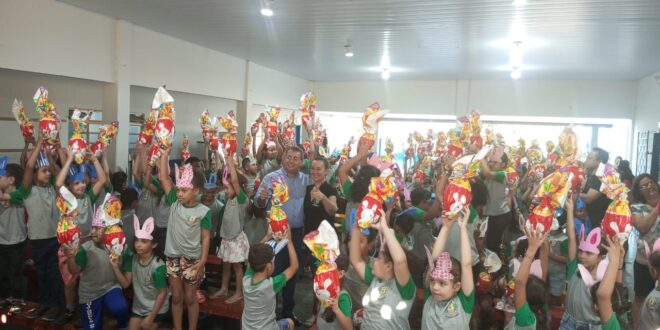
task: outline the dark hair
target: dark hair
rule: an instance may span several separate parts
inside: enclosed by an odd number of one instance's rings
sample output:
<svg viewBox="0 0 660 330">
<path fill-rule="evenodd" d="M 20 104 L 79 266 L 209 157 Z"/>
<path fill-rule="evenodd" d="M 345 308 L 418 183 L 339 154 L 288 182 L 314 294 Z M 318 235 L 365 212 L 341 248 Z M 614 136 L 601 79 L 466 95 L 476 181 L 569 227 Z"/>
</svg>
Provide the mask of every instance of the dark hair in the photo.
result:
<svg viewBox="0 0 660 330">
<path fill-rule="evenodd" d="M 596 152 L 596 159 L 601 163 L 605 164 L 608 162 L 609 158 L 609 153 L 605 150 L 601 148 L 597 147 L 593 147 L 592 150 L 592 152 Z"/>
<path fill-rule="evenodd" d="M 324 169 L 329 169 L 330 165 L 329 166 L 329 162 L 326 157 L 321 156 L 317 156 L 312 160 L 315 161 L 319 161 L 323 163 Z"/>
<path fill-rule="evenodd" d="M 621 180 L 633 180 L 635 176 L 634 175 L 631 170 L 629 161 L 625 160 L 620 160 L 618 167 L 617 165 L 617 170 L 619 173 Z"/>
<path fill-rule="evenodd" d="M 290 152 L 295 152 L 300 154 L 301 159 L 304 158 L 304 152 L 302 148 L 296 145 L 294 146 L 289 146 L 285 148 L 284 155 L 285 155 Z"/>
<path fill-rule="evenodd" d="M 523 238 L 525 239 L 520 239 L 516 244 L 516 248 L 515 252 L 514 257 L 518 257 L 523 258 L 528 249 L 529 245 L 529 242 L 527 238 Z M 538 259 L 539 257 L 540 251 L 537 250 L 536 255 L 535 253 L 534 259 Z"/>
<path fill-rule="evenodd" d="M 125 172 L 121 171 L 116 171 L 118 172 L 113 173 L 110 179 L 112 187 L 113 187 L 113 191 L 123 193 L 123 189 L 124 183 L 126 183 L 128 179 L 127 175 Z"/>
<path fill-rule="evenodd" d="M 410 195 L 411 199 L 411 202 L 413 206 L 417 206 L 421 203 L 431 198 L 433 194 L 429 191 L 423 188 L 417 188 L 412 191 Z"/>
<path fill-rule="evenodd" d="M 188 158 L 184 161 L 184 164 L 195 164 L 201 162 L 201 161 L 198 157 L 194 156 L 192 156 Z"/>
<path fill-rule="evenodd" d="M 193 187 L 200 190 L 204 188 L 203 187 L 206 181 L 205 176 L 201 170 L 193 170 L 193 176 L 192 181 Z"/>
<path fill-rule="evenodd" d="M 153 255 L 157 258 L 161 260 L 165 261 L 166 259 L 164 255 L 164 244 L 159 244 L 164 240 L 160 238 L 162 237 L 161 231 L 157 230 L 153 230 L 152 234 L 152 243 L 157 243 L 157 245 L 152 251 Z M 134 238 L 132 248 L 134 251 L 138 251 L 135 247 L 136 242 L 139 241 L 137 237 Z M 128 189 L 126 190 L 130 190 L 132 189 Z"/>
<path fill-rule="evenodd" d="M 360 203 L 361 201 L 368 192 L 369 186 L 372 178 L 380 175 L 380 171 L 376 167 L 369 165 L 361 166 L 351 186 L 351 195 L 352 201 L 356 203 Z"/>
<path fill-rule="evenodd" d="M 6 176 L 9 177 L 13 177 L 14 179 L 14 186 L 17 187 L 21 184 L 23 176 L 23 170 L 19 164 L 11 163 L 6 165 Z"/>
<path fill-rule="evenodd" d="M 647 173 L 644 173 L 639 175 L 633 180 L 632 189 L 632 196 L 634 201 L 636 202 L 640 202 L 647 203 L 647 202 L 644 197 L 641 193 L 641 189 L 640 185 L 642 180 L 646 178 L 650 179 L 656 186 L 656 187 L 660 189 L 660 186 L 653 176 Z"/>
<path fill-rule="evenodd" d="M 537 322 L 536 330 L 543 329 L 550 329 L 549 323 L 550 319 L 544 306 L 545 306 L 548 300 L 548 293 L 543 280 L 535 276 L 529 276 L 528 279 L 525 290 L 526 290 L 527 299 L 530 309 L 534 312 Z"/>
<path fill-rule="evenodd" d="M 508 165 L 509 159 L 509 158 L 506 152 L 503 152 L 501 158 L 501 162 L 506 165 L 507 163 Z"/>
<path fill-rule="evenodd" d="M 489 195 L 488 190 L 482 178 L 477 177 L 470 180 L 472 198 L 470 204 L 474 207 L 485 206 L 489 199 Z"/>
<path fill-rule="evenodd" d="M 649 265 L 654 268 L 657 272 L 660 272 L 660 251 L 655 251 L 657 252 L 652 253 L 649 259 Z"/>
<path fill-rule="evenodd" d="M 138 193 L 133 189 L 125 189 L 121 194 L 120 198 L 122 205 L 122 210 L 125 210 L 129 208 L 133 203 L 134 202 L 138 201 Z"/>
<path fill-rule="evenodd" d="M 612 293 L 611 300 L 612 309 L 620 323 L 621 329 L 631 329 L 629 322 L 631 319 L 630 310 L 632 305 L 629 299 L 629 295 L 627 287 L 622 283 L 616 282 Z M 599 281 L 592 286 L 590 290 L 593 304 L 597 306 L 597 290 L 602 282 Z"/>
<path fill-rule="evenodd" d="M 267 264 L 271 262 L 274 256 L 274 252 L 272 248 L 268 245 L 263 243 L 259 243 L 250 247 L 248 259 L 249 265 L 255 272 L 260 272 L 264 270 Z"/>
<path fill-rule="evenodd" d="M 394 224 L 398 226 L 402 233 L 407 234 L 413 229 L 415 222 L 415 218 L 407 212 L 406 213 L 405 211 L 397 216 L 396 216 Z"/>
</svg>

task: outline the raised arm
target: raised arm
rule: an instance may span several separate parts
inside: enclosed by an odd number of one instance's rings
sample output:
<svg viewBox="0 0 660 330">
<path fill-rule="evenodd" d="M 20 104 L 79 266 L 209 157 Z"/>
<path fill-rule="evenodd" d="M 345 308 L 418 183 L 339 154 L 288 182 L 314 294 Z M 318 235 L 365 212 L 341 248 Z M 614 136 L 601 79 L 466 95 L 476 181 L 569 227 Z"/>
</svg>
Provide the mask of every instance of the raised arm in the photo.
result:
<svg viewBox="0 0 660 330">
<path fill-rule="evenodd" d="M 536 230 L 527 231 L 525 228 L 524 230 L 528 238 L 529 245 L 527 250 L 521 263 L 521 265 L 515 277 L 515 291 L 514 296 L 515 308 L 518 309 L 526 302 L 526 287 L 532 262 L 534 261 L 534 257 L 537 251 L 547 238 L 547 234 L 544 235 Z"/>
<path fill-rule="evenodd" d="M 645 215 L 643 213 L 633 212 L 633 221 L 634 227 L 638 229 L 641 235 L 646 234 L 654 224 L 659 215 L 658 207 L 653 207 L 650 212 Z"/>
<path fill-rule="evenodd" d="M 237 196 L 241 192 L 241 187 L 239 183 L 238 175 L 234 162 L 231 158 L 232 157 L 228 157 L 226 164 L 226 166 L 228 166 L 230 173 L 230 183 L 233 189 Z M 229 154 L 225 149 L 225 155 Z"/>
<path fill-rule="evenodd" d="M 92 187 L 92 193 L 96 196 L 100 195 L 98 194 L 103 191 L 105 186 L 108 181 L 108 174 L 103 167 L 100 162 L 98 158 L 94 156 L 91 152 L 87 152 L 91 157 L 92 162 L 95 168 L 98 175 L 98 179 L 96 183 Z M 102 151 L 102 156 L 105 164 L 107 164 L 107 159 L 106 151 Z"/>
<path fill-rule="evenodd" d="M 602 323 L 608 322 L 612 315 L 613 311 L 611 300 L 611 298 L 614 288 L 618 272 L 617 268 L 620 262 L 622 246 L 616 237 L 612 241 L 606 235 L 607 246 L 605 247 L 608 251 L 609 264 L 608 265 L 604 276 L 600 283 L 596 293 L 597 297 L 598 311 Z"/>
<path fill-rule="evenodd" d="M 472 253 L 467 226 L 470 214 L 465 208 L 460 216 L 459 223 L 460 230 L 461 266 L 461 289 L 466 296 L 469 296 L 472 292 L 474 288 L 474 279 L 472 271 Z"/>
<path fill-rule="evenodd" d="M 399 284 L 403 285 L 407 284 L 410 279 L 410 273 L 405 252 L 396 238 L 393 230 L 388 225 L 386 219 L 389 219 L 392 210 L 391 206 L 387 211 L 382 213 L 381 219 L 378 224 L 392 259 L 396 280 Z"/>
<path fill-rule="evenodd" d="M 495 179 L 495 177 L 494 172 L 490 168 L 486 159 L 482 159 L 480 163 L 481 170 L 481 174 L 485 177 L 489 179 Z"/>
<path fill-rule="evenodd" d="M 432 257 L 434 260 L 438 258 L 441 252 L 445 250 L 446 241 L 447 241 L 451 227 L 454 225 L 455 219 L 449 219 L 447 216 L 442 218 L 443 223 L 440 232 L 433 245 L 432 253 Z"/>
<path fill-rule="evenodd" d="M 171 146 L 166 149 L 162 151 L 160 158 L 159 178 L 164 194 L 168 195 L 171 190 L 172 190 L 173 184 L 169 175 L 168 174 L 169 166 L 168 161 L 169 153 L 171 149 Z"/>
<path fill-rule="evenodd" d="M 364 144 L 358 146 L 357 155 L 342 164 L 339 168 L 337 172 L 339 182 L 342 186 L 347 179 L 348 181 L 350 171 L 354 166 L 367 159 L 369 152 L 368 145 Z"/>
<path fill-rule="evenodd" d="M 574 214 L 573 210 L 574 208 L 574 197 L 569 197 L 564 204 L 564 208 L 567 214 L 567 228 L 566 228 L 568 239 L 568 262 L 572 261 L 576 258 L 577 254 L 577 242 L 575 229 Z"/>
<path fill-rule="evenodd" d="M 541 263 L 542 273 L 542 280 L 547 283 L 548 273 L 548 268 L 550 248 L 549 244 L 547 240 L 544 240 L 544 241 L 540 248 L 540 255 L 539 255 Z"/>
<path fill-rule="evenodd" d="M 442 196 L 445 188 L 448 182 L 448 175 L 444 172 L 437 180 L 435 186 L 435 199 L 429 210 L 424 213 L 422 218 L 424 222 L 428 222 L 441 215 L 442 209 Z"/>
<path fill-rule="evenodd" d="M 356 220 L 351 231 L 349 242 L 349 260 L 351 264 L 361 279 L 364 280 L 366 266 L 366 262 L 362 258 L 360 250 L 360 238 L 364 235 L 358 227 L 357 222 Z"/>
<path fill-rule="evenodd" d="M 55 185 L 58 191 L 65 183 L 70 167 L 74 159 L 74 156 L 72 152 L 69 152 L 67 157 L 65 161 L 62 165 L 62 167 L 58 174 L 57 173 L 56 181 Z"/>
</svg>

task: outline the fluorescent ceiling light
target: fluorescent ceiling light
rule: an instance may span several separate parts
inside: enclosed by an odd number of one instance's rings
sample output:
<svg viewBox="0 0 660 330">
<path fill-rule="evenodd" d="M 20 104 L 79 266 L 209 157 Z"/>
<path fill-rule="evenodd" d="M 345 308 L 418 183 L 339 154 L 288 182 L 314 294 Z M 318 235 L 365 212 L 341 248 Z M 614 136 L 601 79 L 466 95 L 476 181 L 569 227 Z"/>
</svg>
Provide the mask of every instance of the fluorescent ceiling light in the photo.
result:
<svg viewBox="0 0 660 330">
<path fill-rule="evenodd" d="M 390 70 L 387 68 L 383 68 L 381 73 L 381 77 L 383 80 L 387 80 L 389 79 L 391 74 L 390 75 Z"/>
<path fill-rule="evenodd" d="M 511 72 L 510 77 L 515 80 L 520 79 L 522 75 L 522 73 L 519 67 L 513 67 Z"/>
<path fill-rule="evenodd" d="M 352 52 L 352 47 L 350 45 L 346 45 L 344 46 L 345 48 L 345 56 L 348 57 L 353 57 L 354 55 L 353 50 Z"/>
<path fill-rule="evenodd" d="M 262 16 L 269 17 L 273 16 L 273 11 L 270 6 L 270 0 L 267 0 L 261 8 L 260 12 Z"/>
<path fill-rule="evenodd" d="M 525 0 L 514 0 L 512 4 L 512 5 L 517 6 L 523 6 L 527 4 L 527 1 Z"/>
</svg>

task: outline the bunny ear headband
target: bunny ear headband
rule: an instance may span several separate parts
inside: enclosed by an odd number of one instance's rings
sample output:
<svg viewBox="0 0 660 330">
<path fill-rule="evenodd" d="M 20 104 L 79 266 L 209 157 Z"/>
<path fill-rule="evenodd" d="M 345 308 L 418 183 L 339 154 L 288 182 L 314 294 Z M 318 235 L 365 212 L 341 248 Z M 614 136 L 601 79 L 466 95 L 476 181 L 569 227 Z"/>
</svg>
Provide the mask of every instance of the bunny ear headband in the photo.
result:
<svg viewBox="0 0 660 330">
<path fill-rule="evenodd" d="M 191 164 L 184 165 L 180 168 L 176 163 L 175 166 L 175 170 L 176 188 L 194 188 L 192 183 L 194 174 L 193 173 L 193 169 Z"/>
<path fill-rule="evenodd" d="M 646 255 L 648 259 L 650 259 L 653 253 L 658 252 L 660 251 L 660 238 L 657 238 L 654 242 L 652 249 L 650 249 L 648 244 L 645 240 L 644 242 Z"/>
<path fill-rule="evenodd" d="M 541 261 L 539 259 L 535 259 L 532 263 L 530 269 L 529 274 L 535 276 L 540 279 L 543 279 L 543 274 L 541 265 Z M 513 276 L 515 277 L 520 268 L 521 264 L 519 260 L 514 258 L 513 260 L 512 258 L 513 266 Z"/>
<path fill-rule="evenodd" d="M 596 254 L 600 254 L 599 246 L 601 242 L 601 228 L 595 228 L 588 234 L 586 239 L 584 239 L 584 227 L 582 227 L 579 248 L 579 250 Z"/>
<path fill-rule="evenodd" d="M 144 223 L 140 229 L 140 223 L 138 217 L 134 214 L 134 234 L 136 238 L 141 239 L 153 240 L 152 233 L 154 229 L 154 218 L 150 217 L 144 221 Z"/>
<path fill-rule="evenodd" d="M 206 181 L 204 185 L 204 189 L 208 189 L 208 190 L 217 188 L 217 175 L 216 173 L 212 173 Z"/>
<path fill-rule="evenodd" d="M 448 252 L 442 252 L 435 261 L 435 265 L 432 256 L 427 246 L 425 246 L 427 257 L 429 264 L 429 273 L 431 278 L 435 280 L 452 280 L 455 278 L 451 273 L 452 267 L 452 263 L 451 258 Z"/>
</svg>

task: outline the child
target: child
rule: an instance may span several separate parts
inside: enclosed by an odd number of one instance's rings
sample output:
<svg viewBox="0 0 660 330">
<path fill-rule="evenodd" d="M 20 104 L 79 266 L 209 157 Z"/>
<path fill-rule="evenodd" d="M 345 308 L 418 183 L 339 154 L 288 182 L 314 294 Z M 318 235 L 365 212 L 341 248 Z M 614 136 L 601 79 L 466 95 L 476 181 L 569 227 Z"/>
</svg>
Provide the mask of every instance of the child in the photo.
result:
<svg viewBox="0 0 660 330">
<path fill-rule="evenodd" d="M 180 169 L 175 166 L 176 187 L 173 187 L 171 179 L 167 173 L 168 165 L 168 157 L 172 147 L 168 147 L 162 154 L 160 160 L 160 180 L 167 204 L 171 207 L 167 225 L 167 235 L 165 250 L 168 277 L 172 292 L 172 315 L 175 329 L 182 329 L 183 303 L 185 302 L 188 312 L 189 329 L 196 329 L 199 313 L 199 306 L 197 296 L 197 290 L 204 277 L 204 268 L 207 258 L 210 244 L 211 212 L 207 207 L 196 201 L 205 181 L 202 173 L 193 171 L 192 164 L 185 165 Z"/>
<path fill-rule="evenodd" d="M 558 229 L 551 231 L 548 240 L 550 245 L 548 270 L 549 280 L 549 284 L 550 304 L 553 306 L 561 306 L 561 297 L 566 286 L 566 270 L 568 247 L 568 236 L 563 232 L 563 228 L 559 227 Z"/>
<path fill-rule="evenodd" d="M 8 201 L 1 201 L 0 207 L 0 300 L 9 297 L 18 299 L 23 297 L 23 284 L 22 268 L 24 260 L 25 248 L 25 241 L 27 237 L 27 229 L 25 223 L 25 214 L 22 202 L 15 205 Z M 7 155 L 0 157 L 0 191 L 3 195 L 13 193 L 23 177 L 22 168 L 17 164 L 7 164 L 8 160 Z"/>
<path fill-rule="evenodd" d="M 652 276 L 655 279 L 656 283 L 655 289 L 651 291 L 644 301 L 641 309 L 639 329 L 657 329 L 660 325 L 660 304 L 657 303 L 660 302 L 660 282 L 660 237 L 654 242 L 652 251 L 645 241 L 645 249 L 646 255 L 649 261 L 649 269 Z"/>
<path fill-rule="evenodd" d="M 515 276 L 515 291 L 514 296 L 515 312 L 510 322 L 506 325 L 505 329 L 512 329 L 520 330 L 527 329 L 531 330 L 538 329 L 549 329 L 549 318 L 545 308 L 547 301 L 547 293 L 545 287 L 543 270 L 538 270 L 535 272 L 530 272 L 537 252 L 547 238 L 547 234 L 545 235 L 535 230 L 525 231 L 528 240 L 528 246 L 526 251 Z M 546 259 L 548 247 L 543 248 L 542 259 Z"/>
<path fill-rule="evenodd" d="M 433 252 L 429 259 L 429 267 L 427 277 L 428 286 L 425 291 L 425 300 L 421 329 L 469 329 L 469 324 L 475 301 L 474 279 L 472 273 L 472 261 L 471 250 L 467 227 L 471 212 L 464 208 L 459 215 L 461 261 L 460 266 L 457 260 L 451 258 L 448 252 L 443 251 L 452 226 L 454 225 L 455 219 L 443 218 L 443 225 L 433 247 Z"/>
<path fill-rule="evenodd" d="M 29 312 L 26 316 L 30 318 L 36 318 L 42 316 L 51 321 L 55 319 L 59 313 L 63 295 L 61 275 L 58 269 L 58 254 L 59 244 L 56 237 L 56 230 L 59 214 L 55 203 L 56 191 L 53 186 L 55 181 L 51 175 L 50 164 L 45 153 L 41 152 L 43 140 L 41 136 L 37 140 L 36 144 L 26 163 L 22 184 L 19 189 L 7 194 L 2 195 L 2 201 L 11 201 L 11 205 L 20 205 L 22 202 L 29 217 L 27 228 L 32 250 L 32 257 L 36 270 L 40 307 Z"/>
<path fill-rule="evenodd" d="M 92 185 L 88 187 L 85 178 L 84 166 L 73 164 L 74 154 L 70 149 L 67 157 L 56 179 L 56 188 L 59 190 L 66 182 L 66 188 L 76 197 L 78 206 L 77 208 L 78 214 L 72 219 L 80 230 L 80 237 L 88 237 L 90 236 L 94 205 L 98 199 L 98 195 L 104 188 L 106 181 L 106 177 L 102 167 L 97 157 L 92 156 L 92 161 L 98 176 L 98 180 Z M 64 324 L 72 317 L 76 307 L 76 296 L 78 277 L 72 274 L 68 271 L 67 262 L 68 257 L 64 254 L 64 248 L 59 248 L 58 255 L 60 270 L 64 285 L 64 289 L 66 308 L 66 313 L 55 320 L 57 324 Z"/>
<path fill-rule="evenodd" d="M 241 168 L 242 166 L 243 173 L 247 180 L 247 195 L 251 200 L 256 192 L 255 185 L 258 179 L 258 173 L 259 168 L 255 159 L 251 157 L 245 157 L 242 161 Z"/>
<path fill-rule="evenodd" d="M 384 245 L 373 264 L 373 270 L 360 256 L 359 239 L 354 239 L 363 233 L 357 228 L 357 220 L 351 234 L 349 258 L 360 278 L 370 285 L 363 298 L 364 318 L 361 329 L 365 330 L 378 329 L 410 329 L 408 318 L 416 292 L 416 288 L 409 270 L 406 255 L 387 222 L 391 213 L 391 205 L 386 212 L 381 212 L 380 221 L 376 224 L 372 224 L 372 230 L 378 229 L 384 239 Z"/>
<path fill-rule="evenodd" d="M 128 304 L 113 272 L 110 259 L 104 245 L 104 236 L 105 224 L 103 218 L 112 218 L 103 211 L 106 203 L 120 203 L 114 195 L 105 198 L 104 205 L 96 213 L 93 219 L 91 233 L 91 240 L 82 244 L 79 249 L 66 249 L 65 253 L 68 258 L 67 262 L 68 270 L 73 276 L 80 275 L 78 294 L 81 311 L 81 322 L 84 329 L 94 329 L 103 327 L 103 312 L 105 308 L 117 319 L 117 328 L 125 328 L 128 323 Z M 111 219 L 118 222 L 121 219 Z"/>
<path fill-rule="evenodd" d="M 274 260 L 275 255 L 273 249 L 269 245 L 262 243 L 257 244 L 251 247 L 249 253 L 249 266 L 243 278 L 244 309 L 241 320 L 243 330 L 285 330 L 294 328 L 293 320 L 289 319 L 276 320 L 275 312 L 276 306 L 276 296 L 282 289 L 288 280 L 294 276 L 298 268 L 298 260 L 295 248 L 292 242 L 290 230 L 286 228 L 284 235 L 287 240 L 287 247 L 289 255 L 289 267 L 277 276 L 271 277 L 275 269 Z"/>
<path fill-rule="evenodd" d="M 201 199 L 201 203 L 206 206 L 211 210 L 212 223 L 211 234 L 211 241 L 209 253 L 215 253 L 219 247 L 219 239 L 218 232 L 221 222 L 224 210 L 224 205 L 220 200 L 216 199 L 217 191 L 218 193 L 217 177 L 216 173 L 212 173 L 204 185 Z"/>
<path fill-rule="evenodd" d="M 239 182 L 239 175 L 232 160 L 228 158 L 226 170 L 229 171 L 229 181 L 222 179 L 227 200 L 223 216 L 220 232 L 221 242 L 219 256 L 223 261 L 223 267 L 222 282 L 220 290 L 214 293 L 211 298 L 215 299 L 228 294 L 228 290 L 230 277 L 230 272 L 232 268 L 236 276 L 236 292 L 225 302 L 231 304 L 242 299 L 242 284 L 243 272 L 242 263 L 247 260 L 249 249 L 249 242 L 245 233 L 243 230 L 246 217 L 246 211 L 248 200 L 247 195 Z"/>
<path fill-rule="evenodd" d="M 167 272 L 164 262 L 157 255 L 155 249 L 159 246 L 154 236 L 158 234 L 154 230 L 154 218 L 145 219 L 144 224 L 140 229 L 139 220 L 134 214 L 133 227 L 135 235 L 134 245 L 129 245 L 133 251 L 124 254 L 122 271 L 118 262 L 112 262 L 112 269 L 120 284 L 124 289 L 132 284 L 134 295 L 133 303 L 129 326 L 130 330 L 147 329 L 154 330 L 158 328 L 158 323 L 165 318 L 169 310 L 167 299 Z"/>
<path fill-rule="evenodd" d="M 569 241 L 568 254 L 568 271 L 567 276 L 568 284 L 565 313 L 562 318 L 560 329 L 573 329 L 585 326 L 601 326 L 601 320 L 592 307 L 592 298 L 590 292 L 590 288 L 594 282 L 601 279 L 606 265 L 603 259 L 606 251 L 600 248 L 601 236 L 601 228 L 596 228 L 591 231 L 585 240 L 581 240 L 578 248 L 577 244 L 573 212 L 574 202 L 572 198 L 567 200 L 564 206 L 567 214 L 567 233 Z"/>
<path fill-rule="evenodd" d="M 279 160 L 278 160 L 282 153 L 282 147 L 275 138 L 276 143 L 270 140 L 263 139 L 256 153 L 257 157 L 257 162 L 259 166 L 259 176 L 262 178 L 268 174 L 276 170 L 280 167 Z"/>
<path fill-rule="evenodd" d="M 138 194 L 135 190 L 131 189 L 126 189 L 121 195 L 122 209 L 121 213 L 122 221 L 122 227 L 125 235 L 127 247 L 133 247 L 134 237 L 135 239 L 134 225 L 134 221 L 136 217 L 136 210 L 138 203 Z M 139 222 L 137 225 L 139 226 Z"/>
<path fill-rule="evenodd" d="M 586 210 L 586 204 L 582 198 L 577 198 L 575 202 L 575 225 L 576 235 L 582 232 L 588 233 L 591 231 L 591 227 L 590 220 L 588 214 Z"/>
<path fill-rule="evenodd" d="M 616 236 L 611 240 L 606 236 L 607 244 L 605 247 L 608 255 L 609 263 L 601 281 L 594 284 L 590 291 L 592 296 L 594 309 L 599 315 L 600 321 L 603 323 L 602 330 L 614 330 L 627 329 L 626 315 L 630 308 L 630 303 L 628 299 L 628 292 L 625 286 L 621 283 L 617 283 L 617 279 L 620 279 L 623 260 L 624 248 Z M 649 327 L 639 327 L 639 329 L 657 329 L 659 324 L 656 323 Z M 657 318 L 657 309 L 655 312 Z"/>
<path fill-rule="evenodd" d="M 341 291 L 339 293 L 337 299 L 330 302 L 330 306 L 324 309 L 320 309 L 316 319 L 316 324 L 318 329 L 321 330 L 340 329 L 347 330 L 353 329 L 352 314 L 352 307 L 350 295 L 341 284 L 348 268 L 348 258 L 344 255 L 340 255 L 335 261 L 339 275 Z"/>
</svg>

